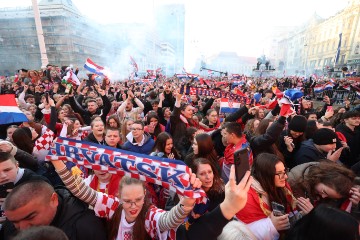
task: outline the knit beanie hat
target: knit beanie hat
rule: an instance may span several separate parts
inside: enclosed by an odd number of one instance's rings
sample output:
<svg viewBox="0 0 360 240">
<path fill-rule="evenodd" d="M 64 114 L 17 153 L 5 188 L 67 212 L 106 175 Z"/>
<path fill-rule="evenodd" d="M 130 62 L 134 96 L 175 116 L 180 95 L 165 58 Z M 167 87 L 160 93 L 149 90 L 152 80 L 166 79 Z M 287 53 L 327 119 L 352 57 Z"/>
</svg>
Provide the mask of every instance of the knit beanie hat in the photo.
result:
<svg viewBox="0 0 360 240">
<path fill-rule="evenodd" d="M 295 115 L 291 120 L 288 127 L 290 131 L 291 130 L 297 132 L 305 132 L 307 125 L 307 120 L 304 116 L 300 115 Z"/>
<path fill-rule="evenodd" d="M 324 145 L 336 143 L 337 135 L 333 130 L 325 128 L 322 128 L 316 131 L 315 132 L 313 136 L 313 142 L 318 145 Z"/>
</svg>

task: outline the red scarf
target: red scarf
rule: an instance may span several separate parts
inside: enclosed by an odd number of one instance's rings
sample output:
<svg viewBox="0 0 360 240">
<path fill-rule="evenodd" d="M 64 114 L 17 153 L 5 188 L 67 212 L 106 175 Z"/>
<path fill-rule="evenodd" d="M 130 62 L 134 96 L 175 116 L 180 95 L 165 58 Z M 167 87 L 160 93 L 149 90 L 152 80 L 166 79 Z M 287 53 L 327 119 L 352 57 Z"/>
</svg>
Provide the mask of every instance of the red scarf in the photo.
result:
<svg viewBox="0 0 360 240">
<path fill-rule="evenodd" d="M 123 176 L 119 174 L 112 174 L 112 175 L 109 182 L 106 186 L 106 187 L 105 191 L 100 189 L 98 189 L 100 184 L 97 176 L 95 175 L 93 179 L 90 184 L 90 187 L 95 190 L 105 193 L 109 194 L 107 195 L 117 196 L 119 184 L 120 181 Z"/>
<path fill-rule="evenodd" d="M 203 130 L 205 131 L 203 132 L 210 132 L 216 130 L 220 127 L 220 119 L 218 118 L 217 122 L 214 127 L 210 128 L 211 127 L 206 127 L 208 128 L 201 126 L 203 125 L 199 125 L 199 128 Z"/>
<path fill-rule="evenodd" d="M 180 120 L 184 123 L 186 124 L 186 128 L 193 127 L 199 128 L 197 127 L 199 127 L 197 123 L 191 119 L 187 119 L 186 117 L 181 114 L 180 115 Z"/>
</svg>

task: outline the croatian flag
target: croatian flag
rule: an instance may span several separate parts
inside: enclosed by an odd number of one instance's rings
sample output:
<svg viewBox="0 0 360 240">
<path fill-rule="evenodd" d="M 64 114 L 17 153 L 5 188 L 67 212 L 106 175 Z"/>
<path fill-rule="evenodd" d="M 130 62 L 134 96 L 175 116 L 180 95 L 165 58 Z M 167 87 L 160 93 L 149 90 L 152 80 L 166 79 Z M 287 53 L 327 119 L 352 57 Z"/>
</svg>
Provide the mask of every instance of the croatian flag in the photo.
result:
<svg viewBox="0 0 360 240">
<path fill-rule="evenodd" d="M 352 90 L 351 89 L 350 85 L 347 85 L 342 87 L 348 91 Z"/>
<path fill-rule="evenodd" d="M 6 124 L 18 122 L 28 122 L 28 120 L 24 113 L 21 111 L 17 105 L 14 94 L 3 94 L 5 95 L 0 95 L 0 124 Z"/>
<path fill-rule="evenodd" d="M 324 91 L 324 87 L 321 85 L 316 85 L 314 88 L 314 92 L 316 93 L 320 93 Z"/>
<path fill-rule="evenodd" d="M 179 79 L 185 79 L 189 77 L 185 74 L 176 74 L 176 77 Z"/>
<path fill-rule="evenodd" d="M 232 113 L 237 111 L 240 107 L 240 103 L 237 102 L 233 102 L 233 101 L 226 98 L 221 98 L 220 111 L 222 113 Z"/>
<path fill-rule="evenodd" d="M 335 84 L 333 84 L 329 82 L 330 83 L 325 84 L 324 88 L 325 90 L 329 90 L 333 89 L 334 85 Z"/>
<path fill-rule="evenodd" d="M 101 76 L 105 76 L 104 69 L 104 67 L 102 67 L 96 64 L 89 58 L 88 57 L 84 65 L 84 68 L 91 72 Z"/>
<path fill-rule="evenodd" d="M 133 72 L 137 73 L 138 71 L 138 66 L 136 62 L 135 61 L 131 55 L 130 57 L 130 63 L 133 67 Z"/>
<path fill-rule="evenodd" d="M 233 80 L 232 85 L 243 85 L 244 83 L 244 81 L 242 80 L 238 81 L 234 81 Z"/>
<path fill-rule="evenodd" d="M 232 74 L 232 79 L 240 79 L 241 75 L 240 77 L 240 74 Z"/>
<path fill-rule="evenodd" d="M 154 79 L 137 79 L 136 82 L 139 83 L 153 83 L 154 81 Z"/>
<path fill-rule="evenodd" d="M 76 75 L 73 71 L 72 69 L 69 69 L 63 79 L 70 83 L 74 85 L 80 85 L 80 81 Z"/>
</svg>

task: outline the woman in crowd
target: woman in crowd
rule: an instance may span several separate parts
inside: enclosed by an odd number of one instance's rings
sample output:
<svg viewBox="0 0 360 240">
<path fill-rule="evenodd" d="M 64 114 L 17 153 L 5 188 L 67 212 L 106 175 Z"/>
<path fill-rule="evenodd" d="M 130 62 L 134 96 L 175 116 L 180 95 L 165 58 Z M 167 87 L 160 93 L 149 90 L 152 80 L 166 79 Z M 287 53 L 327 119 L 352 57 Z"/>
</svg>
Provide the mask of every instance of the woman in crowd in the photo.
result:
<svg viewBox="0 0 360 240">
<path fill-rule="evenodd" d="M 152 153 L 149 155 L 154 156 L 155 156 L 172 159 L 180 159 L 179 153 L 178 152 L 175 148 L 173 142 L 173 138 L 168 133 L 164 132 L 163 132 L 159 134 L 155 142 L 154 148 Z"/>
<path fill-rule="evenodd" d="M 250 138 L 255 135 L 255 132 L 258 127 L 260 123 L 260 120 L 255 118 L 253 119 L 251 119 L 247 121 L 245 125 L 244 132 L 248 137 L 249 138 Z"/>
<path fill-rule="evenodd" d="M 217 154 L 214 148 L 214 144 L 213 144 L 211 136 L 205 133 L 199 133 L 201 134 L 196 134 L 194 138 L 193 145 L 192 143 L 193 152 L 187 155 L 185 159 L 185 163 L 190 167 L 192 167 L 195 159 L 200 158 L 205 158 L 209 160 L 215 167 L 216 171 L 220 174 L 221 169 L 219 163 Z"/>
<path fill-rule="evenodd" d="M 159 117 L 159 121 L 162 125 L 166 126 L 169 121 L 170 121 L 171 111 L 170 107 L 163 107 L 163 103 L 165 99 L 165 97 L 164 93 L 160 93 L 162 94 L 159 94 L 159 102 L 157 110 L 157 113 Z"/>
<path fill-rule="evenodd" d="M 289 175 L 289 183 L 292 187 L 294 191 L 294 195 L 298 198 L 299 207 L 302 206 L 308 213 L 312 208 L 320 203 L 325 202 L 343 210 L 350 212 L 352 206 L 357 206 L 360 198 L 360 193 L 358 188 L 354 186 L 355 175 L 352 171 L 341 165 L 330 161 L 331 160 L 324 160 L 319 163 L 307 163 L 296 166 L 291 171 Z"/>
<path fill-rule="evenodd" d="M 170 118 L 170 122 L 171 126 L 170 132 L 173 137 L 176 149 L 178 149 L 180 152 L 181 157 L 184 158 L 185 157 L 188 150 L 183 144 L 185 136 L 186 129 L 193 126 L 197 128 L 198 127 L 194 122 L 192 119 L 193 115 L 193 107 L 189 104 L 182 104 L 181 106 L 181 100 L 182 94 L 178 93 L 176 95 L 176 101 L 174 106 L 174 110 Z"/>
<path fill-rule="evenodd" d="M 91 129 L 91 127 L 90 126 L 84 127 L 82 127 L 79 120 L 75 118 L 69 118 L 64 121 L 62 129 L 60 133 L 60 137 L 71 138 L 77 140 L 81 140 L 85 139 Z"/>
<path fill-rule="evenodd" d="M 210 132 L 215 130 L 219 128 L 220 126 L 220 122 L 217 111 L 214 109 L 211 109 L 207 110 L 204 120 L 200 123 L 200 129 L 202 129 L 206 132 Z"/>
<path fill-rule="evenodd" d="M 12 143 L 14 143 L 13 140 L 12 136 L 14 132 L 17 128 L 18 128 L 20 127 L 16 125 L 11 125 L 7 127 L 6 132 L 6 140 Z"/>
<path fill-rule="evenodd" d="M 144 131 L 150 134 L 153 139 L 156 140 L 158 135 L 162 132 L 166 131 L 165 130 L 165 126 L 164 126 L 161 124 L 160 124 L 158 115 L 153 111 L 150 111 L 147 116 L 146 121 L 146 126 L 144 127 Z"/>
<path fill-rule="evenodd" d="M 284 158 L 281 152 L 277 149 L 276 143 L 285 125 L 286 117 L 280 116 L 277 121 L 273 122 L 273 121 L 269 119 L 265 119 L 261 120 L 259 125 L 257 128 L 253 137 L 249 139 L 250 146 L 254 157 L 263 152 L 265 152 L 277 155 L 279 159 L 283 160 Z"/>
<path fill-rule="evenodd" d="M 317 240 L 321 239 L 332 240 L 336 240 L 340 239 L 345 240 L 359 240 L 359 224 L 357 220 L 352 216 L 348 213 L 324 204 L 321 204 L 308 214 L 298 221 L 292 229 L 291 228 L 286 237 L 286 240 Z"/>
<path fill-rule="evenodd" d="M 96 144 L 105 145 L 105 137 L 104 130 L 105 130 L 103 121 L 99 118 L 95 118 L 91 123 L 91 131 L 92 131 L 84 140 L 84 141 L 96 143 Z"/>
<path fill-rule="evenodd" d="M 194 160 L 191 168 L 193 173 L 195 173 L 202 183 L 202 189 L 205 191 L 208 198 L 210 200 L 206 210 L 210 212 L 218 206 L 224 200 L 225 196 L 225 191 L 224 184 L 216 168 L 212 162 L 205 158 L 198 158 Z"/>
<path fill-rule="evenodd" d="M 159 209 L 152 205 L 147 201 L 145 187 L 143 182 L 137 179 L 131 178 L 126 176 L 122 178 L 119 184 L 119 191 L 118 197 L 110 196 L 105 193 L 98 192 L 86 186 L 81 178 L 75 178 L 66 168 L 62 161 L 54 161 L 53 163 L 69 190 L 77 197 L 83 201 L 94 207 L 94 210 L 97 216 L 108 219 L 109 235 L 109 239 L 159 239 L 163 240 L 168 239 L 176 239 L 175 230 L 184 220 L 191 211 L 196 199 L 188 198 L 182 198 L 176 206 L 168 212 Z M 200 180 L 196 178 L 195 174 L 191 174 L 190 182 L 194 188 L 202 187 Z"/>
<path fill-rule="evenodd" d="M 63 109 L 61 107 L 58 111 L 58 115 L 57 120 L 58 123 L 63 123 L 64 121 L 64 119 L 67 115 Z"/>
<path fill-rule="evenodd" d="M 110 116 L 107 119 L 106 123 L 106 127 L 108 127 L 120 129 L 121 127 L 121 125 L 118 117 L 117 114 L 114 114 Z"/>
<path fill-rule="evenodd" d="M 261 108 L 259 108 L 256 110 L 255 117 L 255 118 L 260 120 L 260 121 L 264 119 L 266 115 L 265 112 L 265 110 Z"/>
<path fill-rule="evenodd" d="M 122 122 L 121 127 L 121 142 L 124 143 L 127 141 L 126 137 L 131 131 L 131 127 L 134 122 L 134 120 L 130 118 L 128 119 L 126 119 Z"/>
<path fill-rule="evenodd" d="M 70 105 L 71 104 L 64 104 L 63 106 L 62 104 L 61 110 L 63 110 L 66 117 L 67 116 L 74 116 L 78 119 L 82 126 L 83 124 L 84 126 L 84 122 L 83 119 L 79 113 L 74 112 L 74 111 Z"/>
<path fill-rule="evenodd" d="M 250 229 L 258 239 L 277 239 L 283 231 L 288 229 L 290 227 L 289 214 L 290 212 L 295 218 L 297 214 L 296 207 L 296 200 L 287 182 L 287 171 L 283 162 L 276 155 L 267 153 L 261 153 L 256 158 L 252 166 L 251 172 L 254 179 L 248 194 L 248 199 L 244 208 L 236 214 L 237 218 L 247 224 Z M 273 211 L 272 202 L 282 205 L 284 209 L 282 216 L 275 216 Z"/>
</svg>

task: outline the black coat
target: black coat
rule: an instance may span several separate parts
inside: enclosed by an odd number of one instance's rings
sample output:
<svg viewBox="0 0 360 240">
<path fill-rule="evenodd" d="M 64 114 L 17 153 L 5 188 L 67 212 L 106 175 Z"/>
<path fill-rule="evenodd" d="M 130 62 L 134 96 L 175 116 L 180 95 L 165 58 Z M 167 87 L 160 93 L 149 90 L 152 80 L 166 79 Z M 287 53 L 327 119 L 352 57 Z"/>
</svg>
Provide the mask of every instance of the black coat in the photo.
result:
<svg viewBox="0 0 360 240">
<path fill-rule="evenodd" d="M 106 123 L 106 117 L 107 115 L 110 111 L 112 105 L 111 104 L 107 96 L 105 95 L 103 96 L 101 96 L 101 97 L 103 101 L 103 109 L 99 109 L 98 107 L 97 111 L 93 114 L 91 113 L 87 110 L 83 109 L 81 105 L 73 98 L 75 97 L 70 97 L 69 100 L 70 104 L 74 111 L 80 114 L 83 118 L 84 122 L 86 125 L 90 125 L 91 121 L 91 117 L 95 115 L 101 115 L 101 118 L 104 123 Z"/>
<path fill-rule="evenodd" d="M 294 166 L 296 166 L 304 163 L 313 162 L 317 162 L 322 159 L 327 159 L 327 153 L 325 153 L 317 149 L 314 144 L 312 139 L 310 139 L 303 142 L 302 143 L 299 149 L 296 153 L 293 160 Z"/>
<path fill-rule="evenodd" d="M 94 212 L 88 208 L 88 205 L 73 196 L 67 189 L 63 188 L 59 188 L 55 190 L 58 196 L 59 202 L 56 214 L 53 220 L 49 225 L 56 227 L 64 231 L 67 236 L 70 240 L 105 240 L 107 239 L 105 226 L 102 220 L 94 215 Z M 1 230 L 0 239 L 9 240 L 15 235 L 17 231 L 12 223 L 6 220 Z"/>
<path fill-rule="evenodd" d="M 342 159 L 344 164 L 349 167 L 353 166 L 355 164 L 360 161 L 360 128 L 355 128 L 355 131 L 353 131 L 348 127 L 344 124 L 342 123 L 337 126 L 336 129 L 337 132 L 340 132 L 346 137 L 347 143 L 350 149 L 350 153 L 348 158 L 344 159 Z"/>
<path fill-rule="evenodd" d="M 187 140 L 186 133 L 187 128 L 192 126 L 190 122 L 188 127 L 180 118 L 181 111 L 179 107 L 174 107 L 174 109 L 171 116 L 170 117 L 170 133 L 173 137 L 173 141 L 176 149 L 180 152 L 181 158 L 184 159 L 190 146 L 191 146 L 191 142 L 190 142 L 188 138 Z"/>
<path fill-rule="evenodd" d="M 285 125 L 286 118 L 284 117 L 278 117 L 280 118 L 269 126 L 265 133 L 265 134 L 258 136 L 251 137 L 250 141 L 249 139 L 251 150 L 252 148 L 253 157 L 255 158 L 258 154 L 266 152 L 267 153 L 276 154 L 276 151 L 273 146 L 278 140 L 278 139 L 282 132 Z"/>
</svg>

